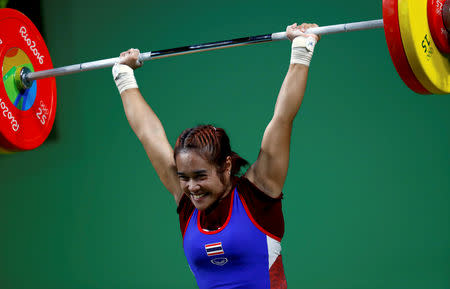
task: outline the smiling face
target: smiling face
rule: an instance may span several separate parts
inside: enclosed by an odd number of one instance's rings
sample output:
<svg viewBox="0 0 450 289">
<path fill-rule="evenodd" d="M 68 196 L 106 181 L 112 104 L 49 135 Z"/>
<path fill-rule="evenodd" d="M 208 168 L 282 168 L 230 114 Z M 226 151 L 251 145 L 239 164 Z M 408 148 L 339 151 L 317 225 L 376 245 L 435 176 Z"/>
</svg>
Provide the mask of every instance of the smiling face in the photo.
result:
<svg viewBox="0 0 450 289">
<path fill-rule="evenodd" d="M 196 208 L 201 211 L 205 210 L 216 201 L 226 196 L 231 189 L 231 179 L 229 173 L 231 166 L 231 161 L 229 157 L 228 158 L 225 165 L 225 169 L 222 174 L 224 174 L 222 178 L 225 182 L 222 182 L 216 166 L 208 161 L 195 151 L 189 150 L 184 150 L 177 154 L 175 159 L 177 168 L 177 173 L 179 177 L 181 187 L 183 191 L 190 199 Z"/>
</svg>

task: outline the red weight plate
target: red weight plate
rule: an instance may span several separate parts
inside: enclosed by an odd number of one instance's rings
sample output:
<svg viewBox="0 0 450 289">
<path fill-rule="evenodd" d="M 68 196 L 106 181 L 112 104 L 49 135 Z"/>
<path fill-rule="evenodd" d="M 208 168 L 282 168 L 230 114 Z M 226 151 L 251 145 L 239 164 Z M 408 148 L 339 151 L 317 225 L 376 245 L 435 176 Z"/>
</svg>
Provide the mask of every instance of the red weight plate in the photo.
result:
<svg viewBox="0 0 450 289">
<path fill-rule="evenodd" d="M 421 94 L 432 94 L 423 87 L 414 74 L 410 66 L 404 50 L 399 26 L 398 13 L 398 0 L 383 0 L 383 17 L 385 34 L 387 43 L 391 58 L 398 73 L 406 85 L 415 92 Z"/>
<path fill-rule="evenodd" d="M 450 54 L 450 49 L 449 34 L 447 30 L 444 25 L 443 18 L 443 8 L 445 1 L 443 0 L 428 0 L 427 5 L 427 14 L 428 22 L 431 34 L 434 41 L 439 50 L 443 53 Z"/>
<path fill-rule="evenodd" d="M 6 8 L 0 10 L 0 62 L 2 70 L 2 82 L 0 86 L 0 147 L 10 151 L 21 151 L 34 149 L 43 143 L 50 133 L 54 122 L 56 110 L 56 83 L 54 78 L 50 78 L 34 81 L 33 86 L 24 92 L 18 92 L 12 81 L 15 70 L 25 66 L 34 72 L 54 68 L 46 45 L 41 35 L 33 23 L 23 14 L 15 10 Z"/>
</svg>

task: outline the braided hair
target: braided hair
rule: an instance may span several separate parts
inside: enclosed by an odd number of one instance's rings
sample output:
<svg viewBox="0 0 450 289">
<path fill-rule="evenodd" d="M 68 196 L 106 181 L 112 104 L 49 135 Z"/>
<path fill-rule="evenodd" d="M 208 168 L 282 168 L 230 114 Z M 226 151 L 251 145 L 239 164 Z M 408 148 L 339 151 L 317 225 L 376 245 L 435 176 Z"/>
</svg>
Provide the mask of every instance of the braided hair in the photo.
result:
<svg viewBox="0 0 450 289">
<path fill-rule="evenodd" d="M 222 174 L 225 170 L 225 163 L 228 156 L 230 156 L 232 165 L 231 170 L 231 176 L 237 176 L 242 168 L 248 165 L 247 161 L 231 150 L 230 141 L 224 129 L 215 127 L 211 125 L 200 125 L 195 127 L 184 130 L 178 138 L 175 145 L 174 152 L 175 159 L 180 152 L 193 150 L 198 153 L 208 161 L 216 166 L 218 173 Z"/>
</svg>

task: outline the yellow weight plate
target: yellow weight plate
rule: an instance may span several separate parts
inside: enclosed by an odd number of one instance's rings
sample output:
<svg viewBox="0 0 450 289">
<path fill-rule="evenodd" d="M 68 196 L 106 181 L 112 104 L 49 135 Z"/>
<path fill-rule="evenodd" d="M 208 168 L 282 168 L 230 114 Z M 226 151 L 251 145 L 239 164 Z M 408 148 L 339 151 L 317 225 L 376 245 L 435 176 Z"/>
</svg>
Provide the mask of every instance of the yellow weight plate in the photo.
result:
<svg viewBox="0 0 450 289">
<path fill-rule="evenodd" d="M 427 90 L 435 94 L 446 94 L 450 93 L 450 65 L 449 58 L 438 50 L 432 38 L 427 19 L 427 0 L 398 0 L 398 8 L 400 29 L 403 45 L 410 65 L 416 77 Z"/>
</svg>

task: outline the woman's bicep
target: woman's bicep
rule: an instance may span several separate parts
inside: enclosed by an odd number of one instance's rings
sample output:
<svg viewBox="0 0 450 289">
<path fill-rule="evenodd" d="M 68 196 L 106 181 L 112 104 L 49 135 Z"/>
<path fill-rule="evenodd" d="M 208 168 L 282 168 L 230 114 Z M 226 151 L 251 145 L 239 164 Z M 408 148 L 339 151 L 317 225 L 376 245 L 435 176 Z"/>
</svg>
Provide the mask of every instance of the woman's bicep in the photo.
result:
<svg viewBox="0 0 450 289">
<path fill-rule="evenodd" d="M 176 166 L 173 156 L 173 150 L 167 139 L 156 140 L 154 139 L 148 139 L 148 137 L 141 138 L 141 142 L 148 156 L 150 161 L 156 172 L 161 181 L 166 188 L 174 197 L 177 204 L 178 204 L 182 194 L 180 185 L 179 180 L 177 175 Z"/>
<path fill-rule="evenodd" d="M 272 197 L 278 197 L 281 193 L 287 174 L 289 163 L 290 140 L 291 136 L 292 124 L 291 122 L 287 122 L 274 118 L 270 122 L 265 131 L 261 145 L 261 148 L 257 160 L 249 169 L 246 174 L 247 178 L 265 193 Z"/>
</svg>

